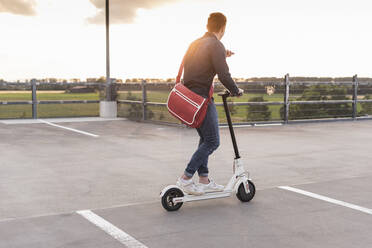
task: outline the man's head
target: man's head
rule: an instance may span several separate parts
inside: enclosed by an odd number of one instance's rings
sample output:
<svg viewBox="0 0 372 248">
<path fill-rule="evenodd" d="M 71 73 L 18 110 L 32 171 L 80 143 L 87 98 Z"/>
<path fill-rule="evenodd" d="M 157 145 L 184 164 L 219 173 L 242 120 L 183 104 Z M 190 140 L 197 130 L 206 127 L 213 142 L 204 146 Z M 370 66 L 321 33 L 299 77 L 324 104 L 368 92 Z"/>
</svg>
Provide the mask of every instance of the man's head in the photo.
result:
<svg viewBox="0 0 372 248">
<path fill-rule="evenodd" d="M 207 28 L 209 30 L 207 31 L 215 34 L 219 40 L 223 37 L 225 30 L 226 24 L 226 20 L 227 22 L 226 16 L 219 12 L 214 12 L 216 13 L 211 13 L 208 19 Z"/>
</svg>

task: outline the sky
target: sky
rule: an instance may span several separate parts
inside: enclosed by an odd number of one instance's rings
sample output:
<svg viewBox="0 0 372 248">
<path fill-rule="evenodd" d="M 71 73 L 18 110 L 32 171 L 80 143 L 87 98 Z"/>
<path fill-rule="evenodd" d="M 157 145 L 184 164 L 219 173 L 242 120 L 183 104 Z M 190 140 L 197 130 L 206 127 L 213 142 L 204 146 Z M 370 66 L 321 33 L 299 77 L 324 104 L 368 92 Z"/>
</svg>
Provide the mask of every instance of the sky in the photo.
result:
<svg viewBox="0 0 372 248">
<path fill-rule="evenodd" d="M 129 78 L 175 78 L 184 53 L 191 42 L 205 33 L 208 14 L 218 11 L 224 13 L 228 20 L 225 36 L 221 40 L 226 48 L 236 52 L 234 56 L 227 59 L 232 77 L 283 77 L 287 72 L 292 76 L 342 77 L 357 74 L 361 77 L 372 77 L 371 58 L 372 60 L 372 32 L 370 32 L 372 21 L 372 1 L 368 0 L 205 0 L 111 0 L 111 77 L 124 79 Z M 34 78 L 81 78 L 105 76 L 105 39 L 104 18 L 104 0 L 0 0 L 0 27 L 1 33 L 0 46 L 0 78 L 10 81 Z"/>
</svg>

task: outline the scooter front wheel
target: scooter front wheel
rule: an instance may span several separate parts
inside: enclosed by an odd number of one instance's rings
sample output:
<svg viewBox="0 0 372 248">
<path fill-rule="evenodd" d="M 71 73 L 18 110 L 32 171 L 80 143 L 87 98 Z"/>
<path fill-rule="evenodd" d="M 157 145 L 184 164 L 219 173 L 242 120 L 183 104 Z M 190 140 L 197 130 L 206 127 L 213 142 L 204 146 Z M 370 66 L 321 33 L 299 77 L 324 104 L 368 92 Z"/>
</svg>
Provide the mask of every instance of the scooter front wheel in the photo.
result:
<svg viewBox="0 0 372 248">
<path fill-rule="evenodd" d="M 248 185 L 250 193 L 249 191 L 248 195 L 245 191 L 245 189 L 243 183 L 240 184 L 236 195 L 239 200 L 243 202 L 248 202 L 252 200 L 255 195 L 255 187 L 254 183 L 250 180 L 248 180 Z"/>
<path fill-rule="evenodd" d="M 162 206 L 168 211 L 177 211 L 183 204 L 183 202 L 178 203 L 174 204 L 173 199 L 179 197 L 183 197 L 184 195 L 182 191 L 178 188 L 169 188 L 164 194 L 161 199 Z"/>
</svg>

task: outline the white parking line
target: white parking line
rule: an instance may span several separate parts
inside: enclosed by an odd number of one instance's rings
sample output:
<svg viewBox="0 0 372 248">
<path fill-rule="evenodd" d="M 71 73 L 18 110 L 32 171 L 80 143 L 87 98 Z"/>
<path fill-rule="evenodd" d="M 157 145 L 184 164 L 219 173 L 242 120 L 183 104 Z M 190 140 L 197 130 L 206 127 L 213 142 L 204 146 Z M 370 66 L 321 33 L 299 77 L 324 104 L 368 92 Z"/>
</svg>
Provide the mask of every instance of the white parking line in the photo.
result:
<svg viewBox="0 0 372 248">
<path fill-rule="evenodd" d="M 135 239 L 131 236 L 115 226 L 101 217 L 89 210 L 84 210 L 80 211 L 77 211 L 78 214 L 82 216 L 89 221 L 114 238 L 129 248 L 146 248 L 148 247 Z"/>
<path fill-rule="evenodd" d="M 277 126 L 281 126 L 284 124 L 280 123 L 269 123 L 267 124 L 250 124 L 238 125 L 234 125 L 234 128 L 251 127 L 264 127 Z M 228 128 L 228 126 L 226 125 L 222 125 L 224 126 L 220 126 L 220 128 Z"/>
<path fill-rule="evenodd" d="M 44 118 L 44 120 L 54 123 L 75 122 L 96 122 L 115 121 L 119 121 L 128 120 L 125 118 L 112 118 L 92 117 L 73 117 L 69 118 Z M 0 123 L 8 125 L 30 124 L 35 124 L 39 123 L 39 119 L 8 119 L 4 120 L 0 120 Z"/>
<path fill-rule="evenodd" d="M 249 124 L 245 125 L 236 125 L 232 126 L 235 128 L 248 127 L 253 127 L 253 125 Z M 227 126 L 224 125 L 219 127 L 220 128 L 229 128 L 229 126 L 225 125 Z"/>
<path fill-rule="evenodd" d="M 83 131 L 82 131 L 75 129 L 66 127 L 59 125 L 43 120 L 39 119 L 38 121 L 52 126 L 57 127 L 71 131 L 86 135 L 94 137 L 99 137 L 99 135 L 97 135 Z"/>
<path fill-rule="evenodd" d="M 287 186 L 280 186 L 278 188 L 290 191 L 304 195 L 321 200 L 332 203 L 338 205 L 353 209 L 359 211 L 372 215 L 372 209 L 370 209 L 356 205 L 342 201 L 331 198 L 317 194 L 303 190 Z"/>
<path fill-rule="evenodd" d="M 269 124 L 254 124 L 254 126 L 258 127 L 273 126 L 281 126 L 284 124 L 280 123 L 273 123 Z"/>
</svg>

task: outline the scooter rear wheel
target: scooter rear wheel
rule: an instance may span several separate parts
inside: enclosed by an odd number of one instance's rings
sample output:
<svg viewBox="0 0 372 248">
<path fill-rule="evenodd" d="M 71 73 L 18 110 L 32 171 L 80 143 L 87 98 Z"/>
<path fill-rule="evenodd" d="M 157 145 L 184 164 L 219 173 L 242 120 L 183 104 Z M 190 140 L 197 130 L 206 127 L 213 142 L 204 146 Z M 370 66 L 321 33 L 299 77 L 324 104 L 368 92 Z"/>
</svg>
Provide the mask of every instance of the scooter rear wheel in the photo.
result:
<svg viewBox="0 0 372 248">
<path fill-rule="evenodd" d="M 250 193 L 249 191 L 248 195 L 245 191 L 243 183 L 240 184 L 238 190 L 237 194 L 236 195 L 239 200 L 243 202 L 248 202 L 252 200 L 255 194 L 255 186 L 251 180 L 248 180 L 249 189 Z"/>
<path fill-rule="evenodd" d="M 174 204 L 173 201 L 173 199 L 179 197 L 183 197 L 184 195 L 182 191 L 180 189 L 176 188 L 169 188 L 162 197 L 161 199 L 162 205 L 167 211 L 177 211 L 183 204 L 183 202 L 178 203 Z"/>
</svg>

